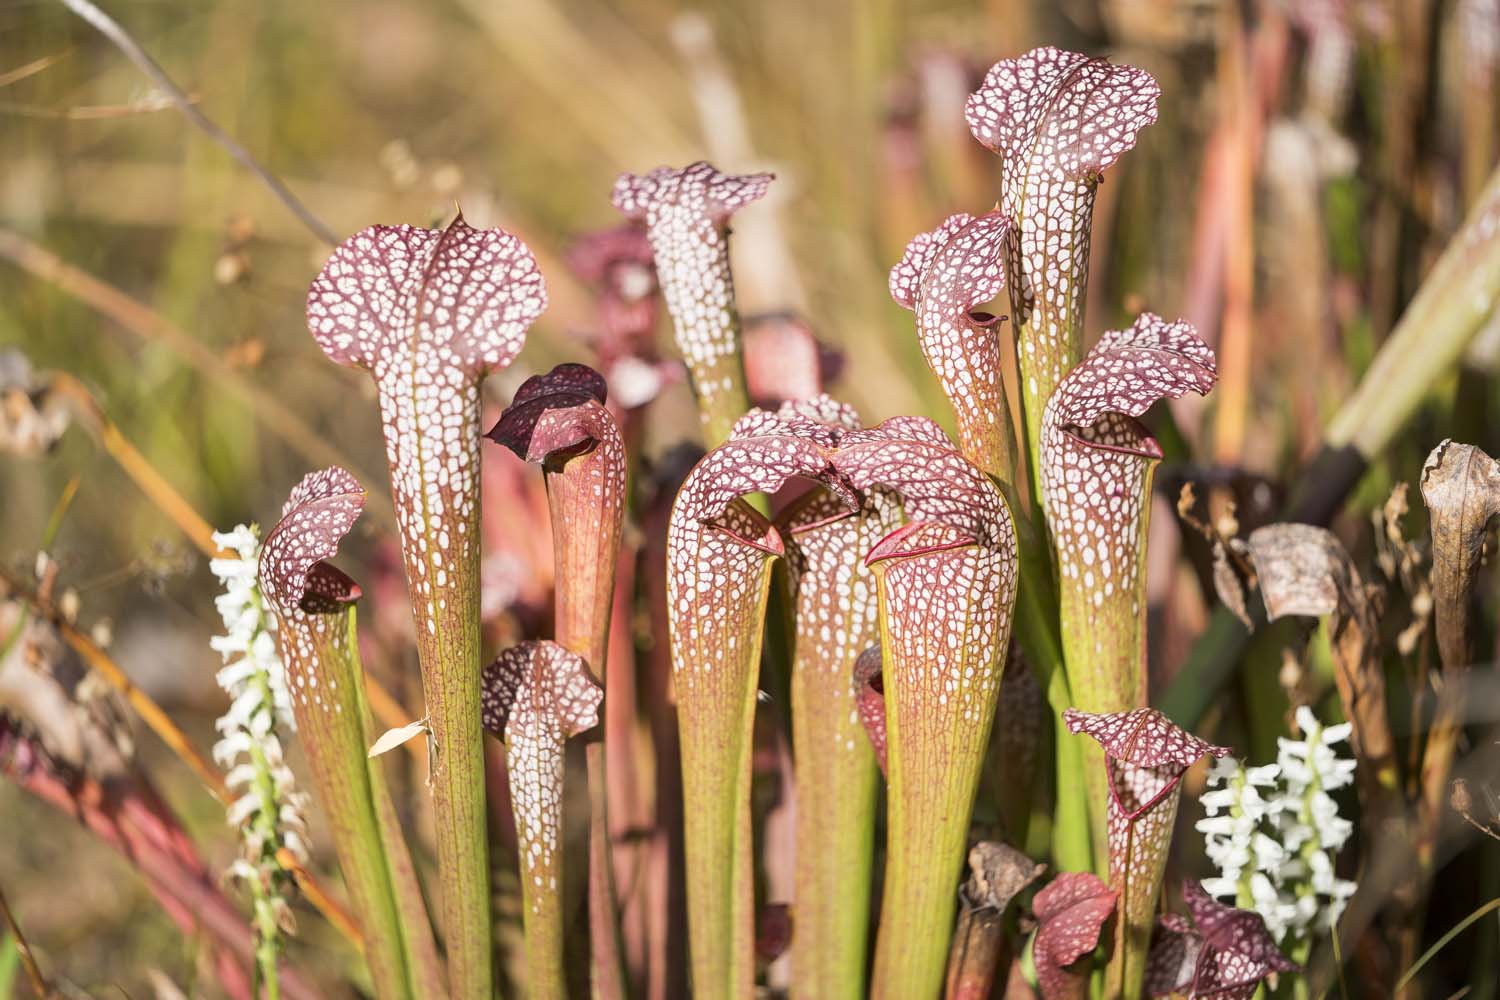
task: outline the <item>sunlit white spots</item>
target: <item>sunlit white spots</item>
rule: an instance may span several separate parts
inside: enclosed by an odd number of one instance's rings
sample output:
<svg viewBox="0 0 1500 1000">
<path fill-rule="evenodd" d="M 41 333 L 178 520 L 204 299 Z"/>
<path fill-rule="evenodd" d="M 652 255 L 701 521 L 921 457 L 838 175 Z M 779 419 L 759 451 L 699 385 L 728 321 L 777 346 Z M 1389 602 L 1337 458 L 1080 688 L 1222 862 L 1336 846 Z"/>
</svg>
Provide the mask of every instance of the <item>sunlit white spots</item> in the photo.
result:
<svg viewBox="0 0 1500 1000">
<path fill-rule="evenodd" d="M 962 213 L 950 217 L 938 229 L 916 236 L 888 277 L 892 298 L 916 313 L 920 347 L 954 410 L 965 454 L 977 457 L 988 470 L 999 475 L 1004 448 L 998 417 L 1006 406 L 1001 378 L 1000 349 L 997 335 L 998 321 L 977 322 L 971 310 L 994 299 L 1005 288 L 1003 262 L 1012 222 L 998 210 L 977 218 Z"/>
<path fill-rule="evenodd" d="M 397 516 L 420 635 L 438 634 L 433 586 L 447 592 L 468 587 L 477 558 L 467 526 L 477 518 L 479 382 L 487 372 L 508 365 L 522 347 L 527 328 L 546 307 L 546 288 L 531 253 L 519 239 L 498 229 L 476 230 L 457 218 L 445 231 L 383 225 L 360 231 L 336 249 L 309 290 L 307 313 L 311 334 L 334 362 L 368 370 L 376 382 Z M 429 573 L 429 530 L 452 573 Z M 430 642 L 423 641 L 423 669 L 435 669 Z M 460 636 L 465 630 L 455 620 L 448 627 Z"/>
<path fill-rule="evenodd" d="M 1017 228 L 1010 259 L 1012 312 L 1020 337 L 1027 412 L 1038 413 L 1081 350 L 1082 312 L 1094 194 L 1101 173 L 1134 145 L 1137 132 L 1156 120 L 1159 88 L 1147 72 L 1073 52 L 1041 48 L 993 65 L 981 87 L 967 99 L 966 116 L 975 139 L 1001 156 L 1001 209 Z"/>
<path fill-rule="evenodd" d="M 598 709 L 604 696 L 581 657 L 552 642 L 525 641 L 504 651 L 482 674 L 482 718 L 485 728 L 504 740 L 517 837 L 523 853 L 525 872 L 533 889 L 555 888 L 562 817 L 565 740 L 598 724 Z M 527 892 L 527 904 L 537 913 L 543 905 L 539 893 Z"/>
<path fill-rule="evenodd" d="M 727 221 L 734 211 L 762 197 L 772 178 L 768 173 L 740 176 L 723 174 L 709 164 L 700 161 L 680 169 L 662 167 L 644 175 L 622 174 L 615 184 L 612 203 L 626 215 L 646 223 L 662 294 L 673 320 L 678 346 L 689 368 L 695 390 L 705 402 L 702 407 L 706 413 L 715 397 L 730 393 L 743 379 L 740 351 L 740 333 L 728 256 Z"/>
</svg>

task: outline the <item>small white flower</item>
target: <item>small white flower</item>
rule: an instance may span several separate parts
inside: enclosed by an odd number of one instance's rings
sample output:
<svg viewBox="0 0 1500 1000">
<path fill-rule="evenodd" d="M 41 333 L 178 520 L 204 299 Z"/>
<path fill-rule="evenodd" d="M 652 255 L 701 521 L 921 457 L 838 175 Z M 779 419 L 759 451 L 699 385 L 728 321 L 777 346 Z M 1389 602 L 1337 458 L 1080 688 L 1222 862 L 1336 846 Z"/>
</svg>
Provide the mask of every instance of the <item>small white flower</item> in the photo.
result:
<svg viewBox="0 0 1500 1000">
<path fill-rule="evenodd" d="M 1205 852 L 1221 874 L 1203 882 L 1210 895 L 1231 900 L 1260 914 L 1278 943 L 1334 926 L 1356 884 L 1337 878 L 1332 859 L 1352 834 L 1352 824 L 1338 814 L 1338 804 L 1327 792 L 1347 786 L 1354 780 L 1355 761 L 1340 756 L 1334 745 L 1346 741 L 1353 730 L 1348 723 L 1324 728 L 1309 707 L 1301 706 L 1295 717 L 1303 739 L 1279 738 L 1276 762 L 1249 768 L 1229 757 L 1214 762 L 1209 771 L 1207 789 L 1200 798 L 1207 816 L 1195 827 L 1205 835 Z"/>
<path fill-rule="evenodd" d="M 286 906 L 281 894 L 289 890 L 292 880 L 276 856 L 283 846 L 302 863 L 307 859 L 305 812 L 306 800 L 285 762 L 277 728 L 295 729 L 283 669 L 272 634 L 276 619 L 265 612 L 258 586 L 259 537 L 255 528 L 241 525 L 229 532 L 214 534 L 214 542 L 235 555 L 211 560 L 210 567 L 225 589 L 214 601 L 224 626 L 224 634 L 210 639 L 210 647 L 222 656 L 225 664 L 216 674 L 217 683 L 232 697 L 229 707 L 215 723 L 221 738 L 213 747 L 214 760 L 226 771 L 225 783 L 237 796 L 226 810 L 227 821 L 240 830 L 243 854 L 230 865 L 228 874 L 246 884 L 257 903 L 278 911 Z"/>
</svg>

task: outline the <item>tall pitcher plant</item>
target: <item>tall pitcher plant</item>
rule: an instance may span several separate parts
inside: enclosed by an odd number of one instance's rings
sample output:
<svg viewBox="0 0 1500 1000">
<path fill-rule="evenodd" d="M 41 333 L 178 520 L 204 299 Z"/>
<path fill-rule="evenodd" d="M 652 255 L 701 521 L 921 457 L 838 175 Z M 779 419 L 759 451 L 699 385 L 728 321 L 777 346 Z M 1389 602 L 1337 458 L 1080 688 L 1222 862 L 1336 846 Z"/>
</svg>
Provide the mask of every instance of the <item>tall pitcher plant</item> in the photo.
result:
<svg viewBox="0 0 1500 1000">
<path fill-rule="evenodd" d="M 727 175 L 704 161 L 681 168 L 659 168 L 643 175 L 624 174 L 616 181 L 613 204 L 630 218 L 646 223 L 662 293 L 673 321 L 677 345 L 685 361 L 699 412 L 705 442 L 711 447 L 724 442 L 736 422 L 749 408 L 739 315 L 736 303 L 728 250 L 728 220 L 735 211 L 763 197 L 772 178 L 769 174 Z"/>
<path fill-rule="evenodd" d="M 685 479 L 672 508 L 667 538 L 669 624 L 681 743 L 691 969 L 694 995 L 712 1000 L 754 994 L 754 882 L 750 802 L 751 746 L 764 621 L 773 565 L 786 551 L 781 531 L 744 498 L 755 492 L 774 493 L 794 477 L 820 482 L 838 493 L 846 509 L 856 506 L 851 493 L 833 474 L 827 455 L 831 430 L 794 413 L 784 417 L 756 410 L 737 421 L 726 442 L 705 456 Z"/>
<path fill-rule="evenodd" d="M 1144 314 L 1128 330 L 1106 332 L 1085 360 L 1062 381 L 1043 415 L 1041 479 L 1045 509 L 1056 550 L 1064 657 L 1073 705 L 1089 713 L 1126 712 L 1147 706 L 1145 659 L 1145 572 L 1152 475 L 1162 453 L 1158 444 L 1135 419 L 1162 398 L 1209 391 L 1215 380 L 1214 354 L 1187 323 Z M 1108 857 L 1108 813 L 1111 797 L 1099 747 L 1088 744 L 1084 756 L 1096 862 Z"/>
<path fill-rule="evenodd" d="M 372 728 L 354 630 L 354 606 L 361 588 L 329 562 L 363 508 L 365 493 L 350 473 L 336 467 L 307 475 L 288 497 L 281 520 L 266 537 L 259 566 L 260 588 L 279 623 L 277 634 L 282 661 L 286 664 L 292 708 L 322 806 L 329 818 L 340 867 L 360 924 L 373 983 L 380 998 L 417 998 L 442 992 L 443 975 L 421 891 L 381 769 L 382 761 L 366 756 Z"/>
<path fill-rule="evenodd" d="M 938 995 L 942 987 L 955 917 L 955 889 L 966 852 L 970 817 L 997 704 L 1017 589 L 1016 533 L 1006 501 L 990 478 L 962 456 L 934 423 L 916 418 L 895 418 L 867 431 L 849 436 L 834 456 L 834 466 L 863 496 L 878 488 L 900 494 L 907 523 L 879 540 L 865 557 L 877 576 L 888 796 L 886 868 L 871 995 L 886 998 Z"/>
<path fill-rule="evenodd" d="M 1138 131 L 1156 121 L 1159 87 L 1146 71 L 1046 46 L 995 64 L 966 104 L 966 115 L 973 137 L 1000 157 L 1000 209 L 1015 231 L 1009 247 L 1011 318 L 1017 337 L 1022 407 L 1031 469 L 1037 469 L 1041 460 L 1041 413 L 1059 384 L 1082 356 L 1083 310 L 1087 286 L 1093 204 L 1103 173 L 1134 145 Z"/>
<path fill-rule="evenodd" d="M 863 558 L 879 539 L 901 524 L 900 498 L 881 490 L 870 491 L 856 511 L 836 492 L 821 487 L 810 490 L 778 514 L 776 521 L 784 542 L 794 615 L 791 691 L 792 734 L 797 778 L 795 931 L 791 944 L 792 995 L 799 998 L 853 998 L 865 995 L 879 772 L 875 751 L 862 730 L 859 711 L 860 687 L 850 666 L 878 637 L 876 577 Z M 790 407 L 825 424 L 830 444 L 861 427 L 854 409 L 824 398 Z"/>
<path fill-rule="evenodd" d="M 626 665 L 607 662 L 611 614 L 624 515 L 626 476 L 625 446 L 614 418 L 604 405 L 608 388 L 603 377 L 585 365 L 565 364 L 526 380 L 487 437 L 543 468 L 554 540 L 556 646 L 572 654 L 571 659 L 544 645 L 528 655 L 554 668 L 576 670 L 577 662 L 599 682 L 619 681 Z M 588 742 L 586 756 L 592 814 L 590 823 L 589 908 L 592 964 L 596 995 L 606 998 L 625 996 L 606 808 L 606 739 Z M 562 921 L 556 892 L 550 886 L 557 872 L 543 870 L 541 851 L 523 850 L 523 860 L 533 871 L 522 883 L 529 901 L 525 914 L 528 953 L 532 960 L 532 995 L 562 994 Z M 557 832 L 543 829 L 540 821 L 561 822 L 554 806 L 562 800 L 562 769 L 530 767 L 527 784 L 514 789 L 517 830 L 527 830 L 534 841 Z M 567 716 L 559 731 L 572 735 L 593 725 L 586 712 Z M 553 810 L 528 809 L 522 796 L 553 804 Z M 496 663 L 486 677 L 508 678 L 511 671 Z M 509 699 L 496 697 L 493 703 L 509 714 Z M 507 738 L 508 755 L 521 749 Z M 497 734 L 512 728 L 487 724 Z M 628 733 L 612 741 L 623 746 Z M 556 865 L 549 847 L 546 863 Z M 527 730 L 515 727 L 513 735 L 522 736 Z"/>
<path fill-rule="evenodd" d="M 498 229 L 473 229 L 459 217 L 443 230 L 381 225 L 359 232 L 336 249 L 308 291 L 307 314 L 313 336 L 333 362 L 367 371 L 375 380 L 413 613 L 431 743 L 431 788 L 451 991 L 454 998 L 487 998 L 493 988 L 480 696 L 479 601 L 479 387 L 486 373 L 507 366 L 521 349 L 527 328 L 546 306 L 546 289 L 531 252 L 519 239 Z"/>
</svg>

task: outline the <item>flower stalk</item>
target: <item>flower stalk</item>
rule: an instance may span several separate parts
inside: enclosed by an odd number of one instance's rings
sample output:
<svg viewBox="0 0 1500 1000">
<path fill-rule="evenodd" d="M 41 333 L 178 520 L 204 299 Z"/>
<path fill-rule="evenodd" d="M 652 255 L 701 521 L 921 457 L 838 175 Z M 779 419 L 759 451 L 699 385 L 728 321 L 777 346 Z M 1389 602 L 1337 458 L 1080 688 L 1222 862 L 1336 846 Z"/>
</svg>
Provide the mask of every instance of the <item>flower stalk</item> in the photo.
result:
<svg viewBox="0 0 1500 1000">
<path fill-rule="evenodd" d="M 293 931 L 294 922 L 289 903 L 296 882 L 278 858 L 284 848 L 299 865 L 307 862 L 305 821 L 306 795 L 297 789 L 294 775 L 285 760 L 279 729 L 295 728 L 284 673 L 273 639 L 275 620 L 264 610 L 256 578 L 260 545 L 257 529 L 243 525 L 227 533 L 215 533 L 211 540 L 222 551 L 234 554 L 211 559 L 210 568 L 226 590 L 215 601 L 227 634 L 213 638 L 210 645 L 226 659 L 215 679 L 232 699 L 229 709 L 215 722 L 221 737 L 212 750 L 216 762 L 227 770 L 225 785 L 236 797 L 227 810 L 229 822 L 240 830 L 243 854 L 230 865 L 230 874 L 245 884 L 251 896 L 252 924 L 256 934 L 254 991 L 272 998 L 280 996 L 278 969 L 282 935 Z"/>
<path fill-rule="evenodd" d="M 509 364 L 523 345 L 526 329 L 546 306 L 546 289 L 529 248 L 508 232 L 470 228 L 460 216 L 442 231 L 376 225 L 340 244 L 310 288 L 307 311 L 311 333 L 332 361 L 371 372 L 376 384 L 414 618 L 427 715 L 432 735 L 430 776 L 452 996 L 466 1000 L 485 1000 L 493 990 L 480 698 L 479 601 L 479 388 L 484 374 Z"/>
</svg>

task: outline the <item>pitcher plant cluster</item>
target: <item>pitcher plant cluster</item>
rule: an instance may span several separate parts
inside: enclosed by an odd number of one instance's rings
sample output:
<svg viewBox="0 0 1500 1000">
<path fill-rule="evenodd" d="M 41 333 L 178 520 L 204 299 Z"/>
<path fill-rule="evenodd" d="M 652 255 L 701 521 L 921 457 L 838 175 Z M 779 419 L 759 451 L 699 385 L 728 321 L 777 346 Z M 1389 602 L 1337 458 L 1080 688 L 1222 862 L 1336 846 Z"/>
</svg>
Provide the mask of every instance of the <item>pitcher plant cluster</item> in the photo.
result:
<svg viewBox="0 0 1500 1000">
<path fill-rule="evenodd" d="M 548 299 L 532 250 L 500 228 L 372 226 L 339 245 L 310 286 L 306 321 L 327 358 L 373 378 L 420 674 L 421 711 L 380 739 L 362 658 L 372 640 L 355 622 L 363 590 L 337 563 L 366 503 L 366 487 L 341 467 L 310 471 L 263 535 L 245 526 L 219 537 L 224 688 L 234 697 L 213 756 L 227 773 L 244 851 L 231 870 L 251 887 L 259 982 L 274 990 L 300 864 L 306 864 L 308 792 L 320 806 L 376 997 L 626 997 L 983 998 L 1010 980 L 1047 998 L 1244 997 L 1300 976 L 1313 942 L 1329 936 L 1356 885 L 1334 873 L 1350 828 L 1332 794 L 1347 784 L 1378 800 L 1390 758 L 1378 731 L 1299 709 L 1275 763 L 1246 767 L 1153 708 L 1146 657 L 1146 578 L 1153 477 L 1164 451 L 1142 420 L 1161 401 L 1213 390 L 1217 359 L 1189 323 L 1146 312 L 1084 346 L 1094 199 L 1110 171 L 1158 116 L 1159 87 L 1146 71 L 1047 47 L 995 64 L 963 109 L 974 140 L 996 155 L 994 205 L 932 221 L 891 268 L 888 284 L 947 403 L 954 436 L 924 415 L 868 422 L 806 370 L 803 327 L 751 338 L 736 304 L 729 232 L 734 214 L 767 194 L 772 176 L 728 174 L 705 162 L 621 176 L 611 198 L 626 223 L 579 245 L 571 260 L 598 302 L 600 369 L 568 362 L 525 380 L 499 415 L 484 410 L 483 379 L 515 362 Z M 500 639 L 480 622 L 490 519 L 551 549 L 551 584 L 530 627 Z M 697 408 L 702 449 L 646 462 L 642 432 L 657 392 L 677 376 L 652 339 L 663 307 Z M 431 805 L 431 851 L 408 842 L 384 750 L 410 739 Z M 1279 614 L 1325 617 L 1334 607 L 1283 602 L 1276 564 L 1254 538 L 1225 548 Z M 1172 865 L 1174 835 L 1197 818 L 1215 872 L 1201 884 Z M 513 474 L 509 506 L 481 513 L 482 465 L 510 461 L 501 448 L 538 469 Z M 505 867 L 519 885 L 519 940 L 496 931 L 494 898 Z M 1339 675 L 1346 717 L 1366 710 L 1368 675 Z M 284 749 L 296 740 L 310 780 L 294 782 Z M 1470 587 L 1463 560 L 1437 586 Z M 1014 856 L 1015 871 L 975 859 Z"/>
</svg>

